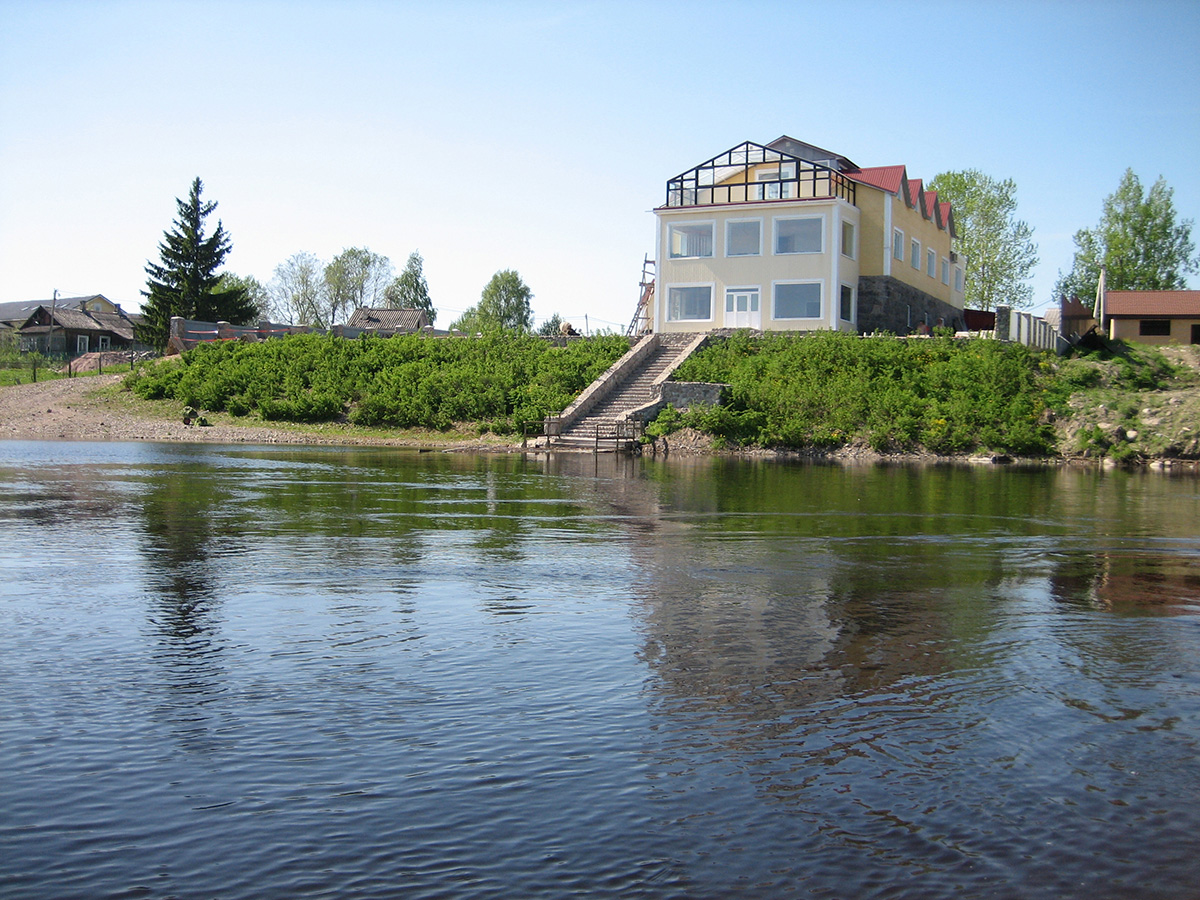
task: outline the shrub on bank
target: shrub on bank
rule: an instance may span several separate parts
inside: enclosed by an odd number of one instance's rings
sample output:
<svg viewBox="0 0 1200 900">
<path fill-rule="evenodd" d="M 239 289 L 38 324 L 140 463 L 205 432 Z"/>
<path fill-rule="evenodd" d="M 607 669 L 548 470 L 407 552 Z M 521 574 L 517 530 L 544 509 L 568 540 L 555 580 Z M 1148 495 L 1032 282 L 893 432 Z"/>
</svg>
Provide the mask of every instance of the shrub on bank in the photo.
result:
<svg viewBox="0 0 1200 900">
<path fill-rule="evenodd" d="M 722 408 L 693 410 L 677 421 L 715 435 L 734 446 L 755 445 L 780 448 L 830 448 L 862 440 L 879 451 L 904 451 L 923 448 L 942 455 L 984 449 L 1028 455 L 1050 453 L 1054 448 L 1054 431 L 1044 420 L 1045 355 L 1022 346 L 986 340 L 957 341 L 947 336 L 909 341 L 888 337 L 864 338 L 838 332 L 753 334 L 740 332 L 693 355 L 675 374 L 676 379 L 729 384 Z M 663 423 L 650 430 L 662 433 Z"/>
<path fill-rule="evenodd" d="M 159 361 L 132 374 L 126 383 L 142 399 L 170 398 L 198 408 L 244 415 L 256 412 L 266 420 L 314 422 L 344 418 L 359 425 L 445 429 L 457 422 L 475 422 L 498 433 L 511 433 L 567 406 L 586 386 L 628 350 L 628 340 L 619 336 L 602 336 L 556 346 L 537 336 L 501 332 L 473 338 L 447 338 L 412 335 L 350 339 L 319 335 L 301 335 L 258 343 L 226 342 L 201 345 L 178 358 Z"/>
</svg>

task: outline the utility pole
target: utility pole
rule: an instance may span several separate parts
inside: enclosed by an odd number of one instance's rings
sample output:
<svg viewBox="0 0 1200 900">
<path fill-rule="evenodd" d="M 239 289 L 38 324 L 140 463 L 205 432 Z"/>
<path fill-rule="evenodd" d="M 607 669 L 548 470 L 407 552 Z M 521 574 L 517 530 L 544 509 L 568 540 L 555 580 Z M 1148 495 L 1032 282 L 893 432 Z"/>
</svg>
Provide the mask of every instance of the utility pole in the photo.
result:
<svg viewBox="0 0 1200 900">
<path fill-rule="evenodd" d="M 52 296 L 52 304 L 50 320 L 47 341 L 47 357 L 50 357 L 52 350 L 52 343 L 58 290 L 54 289 Z"/>
</svg>

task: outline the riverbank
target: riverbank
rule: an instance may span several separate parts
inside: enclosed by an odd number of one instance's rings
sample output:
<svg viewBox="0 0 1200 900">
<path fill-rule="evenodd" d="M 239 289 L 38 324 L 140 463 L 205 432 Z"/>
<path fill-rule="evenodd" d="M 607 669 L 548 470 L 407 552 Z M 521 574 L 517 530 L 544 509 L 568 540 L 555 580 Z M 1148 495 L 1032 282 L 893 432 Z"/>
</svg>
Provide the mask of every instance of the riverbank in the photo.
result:
<svg viewBox="0 0 1200 900">
<path fill-rule="evenodd" d="M 0 388 L 0 440 L 126 441 L 385 446 L 472 450 L 519 450 L 520 442 L 489 435 L 479 437 L 453 432 L 391 431 L 332 424 L 306 425 L 253 421 L 224 414 L 205 413 L 209 426 L 184 425 L 183 406 L 173 401 L 143 401 L 120 387 L 127 372 L 57 380 Z"/>
<path fill-rule="evenodd" d="M 143 401 L 122 387 L 124 372 L 56 380 L 0 388 L 0 440 L 118 441 L 396 447 L 465 452 L 510 452 L 545 450 L 543 437 L 525 443 L 510 436 L 419 430 L 389 430 L 334 423 L 310 424 L 272 423 L 221 413 L 205 413 L 208 426 L 184 425 L 183 406 L 175 401 Z M 1200 452 L 1200 391 L 1190 385 L 1180 389 L 1115 400 L 1106 394 L 1107 403 L 1080 402 L 1071 417 L 1057 423 L 1065 453 L 1052 458 L 1016 459 L 1004 455 L 972 454 L 950 457 L 924 452 L 882 454 L 863 444 L 850 444 L 832 450 L 784 451 L 761 449 L 728 450 L 715 446 L 711 437 L 687 428 L 660 440 L 655 450 L 677 455 L 716 455 L 855 463 L 905 462 L 1005 464 L 1013 463 L 1115 465 L 1110 457 L 1100 458 L 1087 452 L 1097 433 L 1114 441 L 1162 448 L 1160 453 L 1142 453 L 1134 462 L 1162 469 L 1200 472 L 1200 461 L 1192 451 Z M 1189 367 L 1200 365 L 1200 355 L 1190 349 L 1177 352 L 1175 361 Z M 1134 409 L 1145 422 L 1139 434 L 1117 410 Z"/>
</svg>

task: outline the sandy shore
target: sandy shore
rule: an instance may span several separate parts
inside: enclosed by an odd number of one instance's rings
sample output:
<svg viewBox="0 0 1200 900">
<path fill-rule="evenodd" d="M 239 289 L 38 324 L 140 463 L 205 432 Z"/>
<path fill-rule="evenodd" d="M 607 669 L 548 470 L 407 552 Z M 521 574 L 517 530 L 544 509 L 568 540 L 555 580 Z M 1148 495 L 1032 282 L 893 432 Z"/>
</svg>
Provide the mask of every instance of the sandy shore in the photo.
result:
<svg viewBox="0 0 1200 900">
<path fill-rule="evenodd" d="M 433 436 L 427 439 L 356 434 L 332 427 L 326 435 L 320 427 L 290 430 L 286 425 L 275 427 L 257 423 L 242 425 L 226 421 L 229 417 L 214 418 L 214 424 L 207 427 L 187 426 L 179 419 L 166 418 L 127 392 L 110 390 L 126 376 L 122 373 L 57 380 L 0 388 L 0 440 L 137 441 L 271 444 L 417 446 L 436 446 L 445 449 L 510 450 L 521 446 L 493 438 L 470 441 L 442 441 Z"/>
</svg>

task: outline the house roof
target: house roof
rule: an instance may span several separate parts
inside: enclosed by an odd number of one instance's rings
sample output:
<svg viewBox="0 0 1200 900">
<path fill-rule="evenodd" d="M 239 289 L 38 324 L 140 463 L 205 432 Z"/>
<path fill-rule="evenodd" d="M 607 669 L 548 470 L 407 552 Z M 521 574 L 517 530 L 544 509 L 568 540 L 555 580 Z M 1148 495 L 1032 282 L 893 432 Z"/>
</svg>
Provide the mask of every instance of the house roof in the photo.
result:
<svg viewBox="0 0 1200 900">
<path fill-rule="evenodd" d="M 51 307 L 40 303 L 19 323 L 19 330 L 28 333 L 39 333 L 50 329 L 50 325 L 34 324 L 40 310 L 45 310 L 45 319 L 53 319 L 53 326 L 74 331 L 99 332 L 108 332 L 127 340 L 132 341 L 134 337 L 132 321 L 122 312 L 87 311 L 82 309 L 55 305 L 51 317 Z"/>
<path fill-rule="evenodd" d="M 844 173 L 853 180 L 876 187 L 893 194 L 900 194 L 907 188 L 907 174 L 904 164 L 895 166 L 875 167 L 849 170 Z"/>
<path fill-rule="evenodd" d="M 1109 290 L 1104 293 L 1104 311 L 1107 316 L 1119 317 L 1200 318 L 1200 290 L 1148 291 L 1131 291 Z"/>
<path fill-rule="evenodd" d="M 827 166 L 841 172 L 857 169 L 856 165 L 849 159 L 841 155 L 793 138 L 783 135 L 765 146 L 771 149 L 776 150 L 801 159 Z"/>
<path fill-rule="evenodd" d="M 115 307 L 120 307 L 102 294 L 89 295 L 73 297 L 60 297 L 53 299 L 30 300 L 0 303 L 0 322 L 9 322 L 14 323 L 18 326 L 24 322 L 40 307 L 44 307 L 48 310 L 52 308 L 57 311 L 65 309 L 74 310 L 83 310 L 89 301 L 100 300 Z"/>
<path fill-rule="evenodd" d="M 428 323 L 427 317 L 422 309 L 382 309 L 361 307 L 355 310 L 346 325 L 353 328 L 405 331 L 417 331 Z"/>
<path fill-rule="evenodd" d="M 44 305 L 39 301 L 18 301 L 12 302 L 0 303 L 0 322 L 14 323 L 17 327 L 28 319 L 28 318 L 39 306 Z"/>
</svg>

